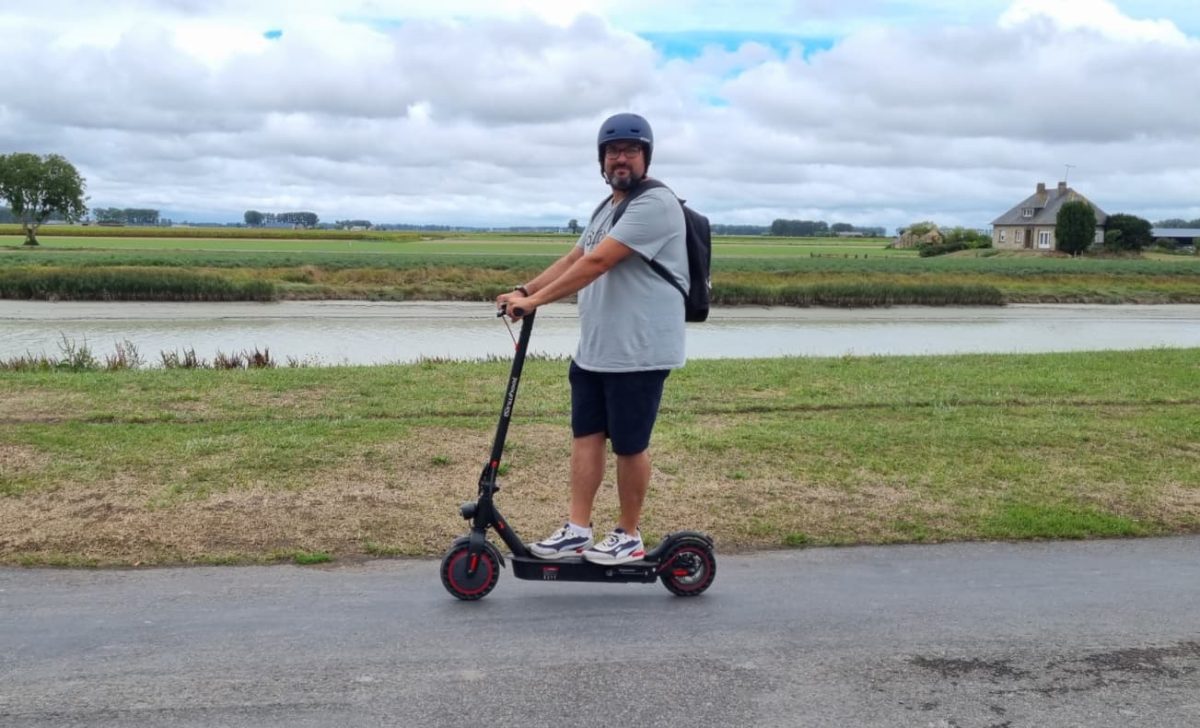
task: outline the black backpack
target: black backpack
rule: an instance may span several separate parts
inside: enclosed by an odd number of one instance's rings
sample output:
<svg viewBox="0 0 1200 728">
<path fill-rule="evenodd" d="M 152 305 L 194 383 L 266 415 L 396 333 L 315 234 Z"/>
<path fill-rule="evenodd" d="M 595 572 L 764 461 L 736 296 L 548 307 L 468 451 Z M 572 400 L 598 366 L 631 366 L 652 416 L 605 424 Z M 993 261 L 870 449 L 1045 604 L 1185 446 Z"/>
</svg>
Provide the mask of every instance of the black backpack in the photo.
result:
<svg viewBox="0 0 1200 728">
<path fill-rule="evenodd" d="M 711 281 L 710 277 L 711 261 L 711 234 L 709 221 L 706 217 L 688 207 L 683 200 L 679 200 L 685 219 L 686 231 L 685 238 L 687 253 L 690 285 L 688 290 L 683 289 L 672 274 L 659 261 L 643 258 L 652 269 L 677 289 L 685 297 L 685 322 L 702 322 L 707 319 L 710 305 Z M 614 227 L 630 202 L 646 190 L 667 186 L 658 180 L 646 179 L 636 187 L 630 190 L 614 211 L 612 224 Z M 611 197 L 600 204 L 592 216 L 593 220 L 610 201 Z"/>
</svg>

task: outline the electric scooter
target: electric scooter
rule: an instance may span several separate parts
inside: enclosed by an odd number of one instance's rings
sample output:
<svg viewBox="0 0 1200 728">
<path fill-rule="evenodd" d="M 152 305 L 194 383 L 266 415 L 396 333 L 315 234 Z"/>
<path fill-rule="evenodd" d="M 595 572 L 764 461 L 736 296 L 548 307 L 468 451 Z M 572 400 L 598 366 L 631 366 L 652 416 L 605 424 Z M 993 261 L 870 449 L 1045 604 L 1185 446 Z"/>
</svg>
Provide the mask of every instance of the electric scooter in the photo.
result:
<svg viewBox="0 0 1200 728">
<path fill-rule="evenodd" d="M 678 596 L 696 596 L 707 590 L 715 578 L 716 568 L 713 540 L 708 535 L 693 531 L 682 531 L 669 534 L 641 560 L 615 565 L 596 564 L 577 556 L 555 559 L 542 559 L 532 553 L 495 506 L 494 495 L 500 488 L 497 477 L 536 312 L 531 312 L 523 316 L 505 397 L 489 460 L 483 469 L 479 480 L 477 500 L 461 504 L 460 513 L 471 525 L 470 533 L 455 540 L 443 558 L 440 571 L 443 585 L 454 597 L 469 601 L 482 599 L 495 588 L 506 558 L 488 538 L 488 530 L 493 529 L 510 551 L 513 574 L 519 579 L 555 582 L 653 583 L 660 580 L 667 589 Z M 506 311 L 502 308 L 496 316 L 505 317 Z"/>
</svg>

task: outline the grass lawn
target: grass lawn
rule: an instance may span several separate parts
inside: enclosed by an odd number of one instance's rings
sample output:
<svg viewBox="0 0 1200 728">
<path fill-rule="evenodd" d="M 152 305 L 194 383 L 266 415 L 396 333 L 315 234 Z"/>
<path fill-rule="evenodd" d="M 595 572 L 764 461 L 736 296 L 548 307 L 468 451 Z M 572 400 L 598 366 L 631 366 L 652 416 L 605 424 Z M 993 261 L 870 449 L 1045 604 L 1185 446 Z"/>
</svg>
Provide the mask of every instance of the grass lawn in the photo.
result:
<svg viewBox="0 0 1200 728">
<path fill-rule="evenodd" d="M 643 529 L 651 541 L 682 527 L 709 531 L 722 551 L 807 545 L 1149 535 L 1200 532 L 1200 349 L 1034 355 L 696 361 L 671 376 L 653 446 L 654 478 Z M 472 496 L 489 446 L 506 377 L 506 362 L 234 371 L 0 372 L 0 563 L 36 565 L 227 563 L 439 554 L 464 528 L 456 506 Z M 551 531 L 564 518 L 569 447 L 566 363 L 559 361 L 529 362 L 502 470 L 504 488 L 497 502 L 526 539 Z M 612 473 L 598 497 L 597 525 L 604 529 L 616 516 Z"/>
</svg>

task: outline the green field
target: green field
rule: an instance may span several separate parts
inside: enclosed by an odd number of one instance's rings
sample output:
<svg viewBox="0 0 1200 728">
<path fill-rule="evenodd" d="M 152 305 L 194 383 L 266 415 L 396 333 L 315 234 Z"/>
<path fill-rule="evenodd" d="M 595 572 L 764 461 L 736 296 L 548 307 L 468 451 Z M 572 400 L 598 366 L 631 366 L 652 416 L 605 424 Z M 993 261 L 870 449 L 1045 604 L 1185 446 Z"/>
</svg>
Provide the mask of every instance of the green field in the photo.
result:
<svg viewBox="0 0 1200 728">
<path fill-rule="evenodd" d="M 266 298 L 414 300 L 485 300 L 532 276 L 574 244 L 571 235 L 460 234 L 419 237 L 411 233 L 345 233 L 347 239 L 325 240 L 326 231 L 275 231 L 292 235 L 265 240 L 246 236 L 257 231 L 227 229 L 228 237 L 148 237 L 92 235 L 104 231 L 91 228 L 88 237 L 43 236 L 40 248 L 25 248 L 18 237 L 0 238 L 0 296 L 11 298 L 178 300 L 230 300 L 244 290 L 251 301 Z M 1200 258 L 1177 256 L 1146 258 L 1059 257 L 974 250 L 936 258 L 921 258 L 913 251 L 888 250 L 885 240 L 731 237 L 714 240 L 714 301 L 718 304 L 870 306 L 909 304 L 946 305 L 992 305 L 1008 302 L 1200 303 Z M 160 285 L 149 269 L 180 269 L 172 283 Z"/>
<path fill-rule="evenodd" d="M 364 255 L 392 254 L 407 255 L 447 255 L 504 256 L 527 255 L 556 257 L 569 250 L 577 236 L 567 235 L 520 236 L 509 234 L 436 234 L 422 237 L 412 233 L 345 233 L 341 239 L 329 239 L 315 235 L 294 237 L 296 231 L 277 231 L 291 233 L 293 237 L 280 235 L 265 239 L 242 236 L 205 237 L 159 236 L 67 236 L 47 234 L 38 236 L 41 246 L 52 250 L 181 251 L 299 253 L 330 253 Z M 802 257 L 816 255 L 842 256 L 917 257 L 913 250 L 887 250 L 885 240 L 847 241 L 835 238 L 796 239 L 792 238 L 766 239 L 759 237 L 730 237 L 714 239 L 714 254 L 719 257 Z M 18 236 L 0 235 L 0 246 L 20 246 L 22 239 Z"/>
</svg>

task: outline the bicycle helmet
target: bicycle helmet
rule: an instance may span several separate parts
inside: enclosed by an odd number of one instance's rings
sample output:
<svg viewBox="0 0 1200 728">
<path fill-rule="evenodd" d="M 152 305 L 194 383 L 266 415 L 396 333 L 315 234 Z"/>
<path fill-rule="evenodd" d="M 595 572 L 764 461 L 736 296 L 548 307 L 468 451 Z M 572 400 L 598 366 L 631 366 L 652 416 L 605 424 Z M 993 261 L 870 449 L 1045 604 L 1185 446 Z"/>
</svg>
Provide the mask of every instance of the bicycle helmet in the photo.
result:
<svg viewBox="0 0 1200 728">
<path fill-rule="evenodd" d="M 603 122 L 600 128 L 597 139 L 598 156 L 600 164 L 603 168 L 605 144 L 614 141 L 639 141 L 643 147 L 646 166 L 648 169 L 653 151 L 653 133 L 648 121 L 642 116 L 632 113 L 621 113 L 612 116 Z"/>
</svg>

